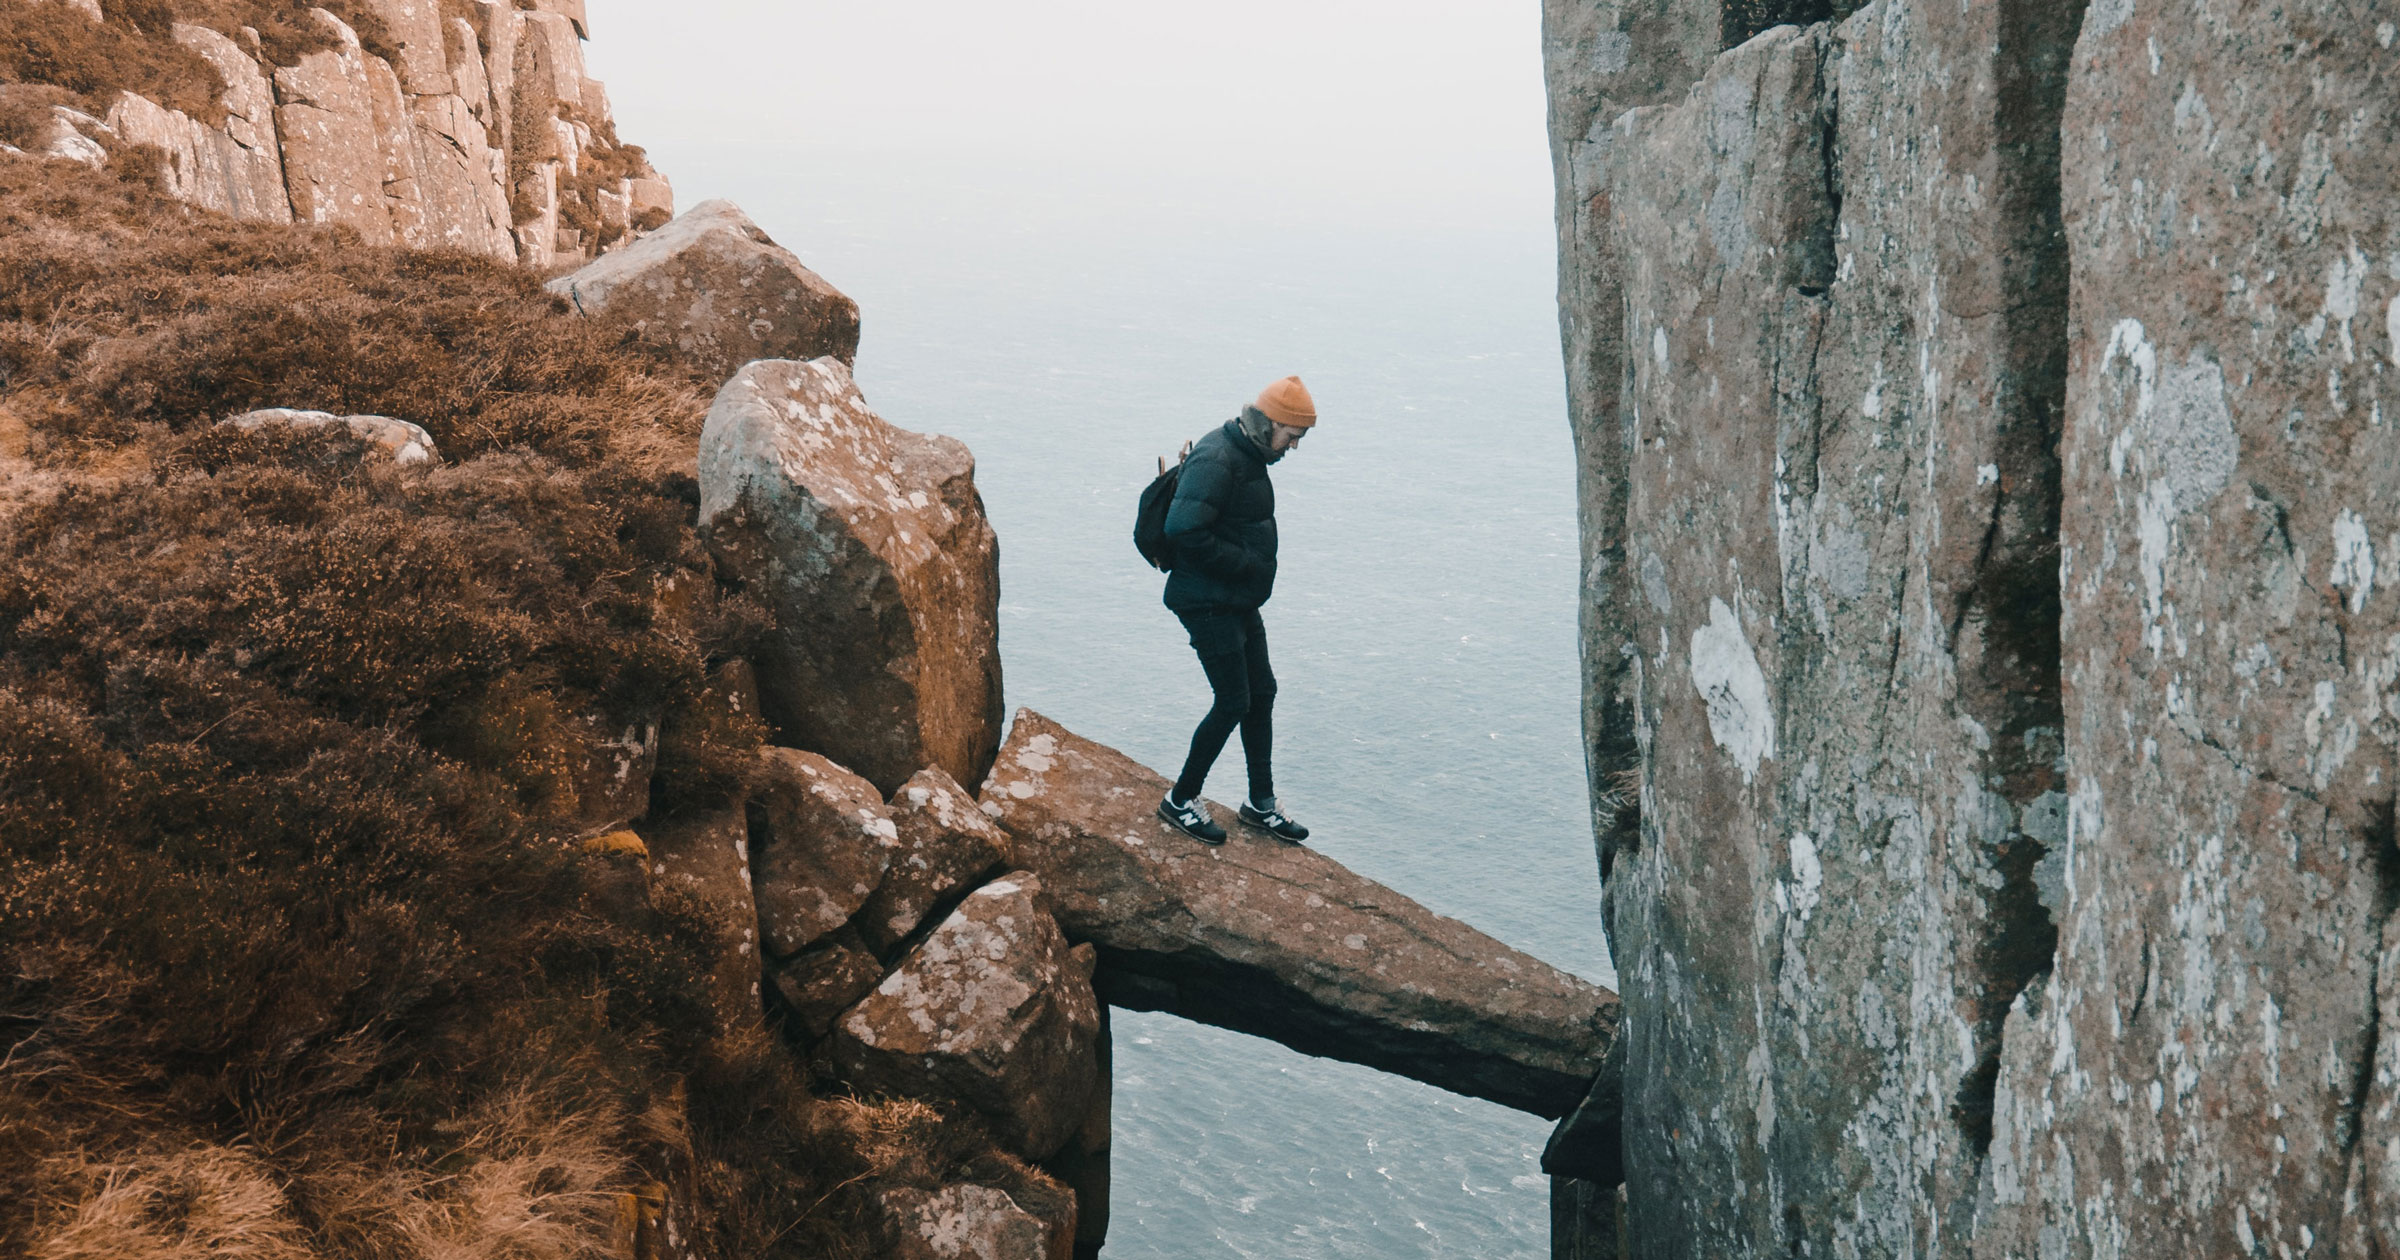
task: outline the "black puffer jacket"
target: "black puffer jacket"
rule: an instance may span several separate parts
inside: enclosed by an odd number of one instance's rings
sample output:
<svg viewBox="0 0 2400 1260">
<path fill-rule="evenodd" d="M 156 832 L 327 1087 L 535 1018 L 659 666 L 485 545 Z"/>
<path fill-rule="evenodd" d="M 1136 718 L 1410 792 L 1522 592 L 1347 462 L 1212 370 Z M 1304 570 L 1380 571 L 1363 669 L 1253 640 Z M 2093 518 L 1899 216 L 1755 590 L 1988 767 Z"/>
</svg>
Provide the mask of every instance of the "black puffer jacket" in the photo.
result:
<svg viewBox="0 0 2400 1260">
<path fill-rule="evenodd" d="M 1258 608 L 1270 598 L 1276 573 L 1277 543 L 1274 495 L 1264 455 L 1235 421 L 1231 421 L 1197 441 L 1185 464 L 1164 527 L 1173 550 L 1174 567 L 1165 586 L 1164 603 L 1176 612 L 1244 611 Z"/>
</svg>

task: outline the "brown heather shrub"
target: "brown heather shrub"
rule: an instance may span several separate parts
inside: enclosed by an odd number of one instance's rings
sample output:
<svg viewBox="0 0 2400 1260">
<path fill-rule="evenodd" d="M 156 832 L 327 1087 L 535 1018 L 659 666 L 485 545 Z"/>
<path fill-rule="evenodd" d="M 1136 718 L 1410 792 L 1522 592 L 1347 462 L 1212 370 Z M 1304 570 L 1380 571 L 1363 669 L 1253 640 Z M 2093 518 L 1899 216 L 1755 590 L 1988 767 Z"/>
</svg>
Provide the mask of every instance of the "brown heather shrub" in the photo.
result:
<svg viewBox="0 0 2400 1260">
<path fill-rule="evenodd" d="M 763 1028 L 716 1037 L 704 985 L 720 942 L 685 906 L 627 900 L 615 858 L 583 853 L 576 770 L 592 756 L 589 716 L 662 719 L 667 769 L 651 811 L 721 807 L 755 758 L 761 732 L 711 708 L 709 670 L 748 649 L 764 614 L 719 591 L 696 535 L 691 455 L 709 386 L 613 331 L 562 314 L 525 273 L 462 257 L 368 249 L 342 230 L 238 224 L 169 202 L 130 157 L 102 172 L 0 156 L 0 412 L 22 422 L 24 459 L 0 458 L 0 659 L 0 1255 L 51 1258 L 216 1256 L 532 1260 L 593 1254 L 619 1193 L 659 1177 L 697 1196 L 680 1207 L 708 1250 L 733 1256 L 864 1256 L 860 1135 L 822 1113 L 792 1055 Z M 268 404 L 404 416 L 434 433 L 446 462 L 400 469 L 343 435 L 224 431 L 214 420 Z"/>
<path fill-rule="evenodd" d="M 120 90 L 130 91 L 212 123 L 223 120 L 222 80 L 205 59 L 174 42 L 164 21 L 147 30 L 124 18 L 95 23 L 73 5 L 49 0 L 0 0 L 0 30 L 8 34 L 0 42 L 0 83 L 55 85 L 75 94 L 97 112 Z"/>
<path fill-rule="evenodd" d="M 95 113 L 103 112 L 118 91 L 129 91 L 214 125 L 225 118 L 222 77 L 204 58 L 173 40 L 171 27 L 178 22 L 203 26 L 225 33 L 269 65 L 292 65 L 307 53 L 334 46 L 334 40 L 308 12 L 321 6 L 353 27 L 365 49 L 390 60 L 398 51 L 379 15 L 362 0 L 111 0 L 103 5 L 104 21 L 95 23 L 72 5 L 53 0 L 0 0 L 0 84 L 54 86 L 72 95 L 68 102 Z M 245 26 L 259 36 L 254 45 L 244 32 Z M 11 135 L 0 125 L 0 140 Z"/>
</svg>

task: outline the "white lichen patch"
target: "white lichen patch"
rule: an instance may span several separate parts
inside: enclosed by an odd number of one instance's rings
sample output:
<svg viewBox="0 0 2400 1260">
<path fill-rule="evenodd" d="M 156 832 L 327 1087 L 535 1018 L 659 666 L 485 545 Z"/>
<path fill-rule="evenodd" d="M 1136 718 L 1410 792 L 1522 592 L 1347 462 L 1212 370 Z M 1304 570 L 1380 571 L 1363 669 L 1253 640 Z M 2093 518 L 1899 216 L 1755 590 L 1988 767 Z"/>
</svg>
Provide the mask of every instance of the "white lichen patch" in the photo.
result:
<svg viewBox="0 0 2400 1260">
<path fill-rule="evenodd" d="M 2347 607 L 2354 614 L 2362 610 L 2374 587 L 2376 566 L 2373 546 L 2363 519 L 2353 511 L 2344 508 L 2337 516 L 2332 527 L 2333 543 L 2333 559 L 2328 581 L 2331 586 L 2349 588 Z"/>
<path fill-rule="evenodd" d="M 1740 765 L 1745 783 L 1751 782 L 1761 762 L 1775 756 L 1776 729 L 1764 674 L 1732 609 L 1722 599 L 1711 597 L 1709 624 L 1694 631 L 1690 644 L 1690 675 L 1706 706 L 1712 739 Z"/>
</svg>

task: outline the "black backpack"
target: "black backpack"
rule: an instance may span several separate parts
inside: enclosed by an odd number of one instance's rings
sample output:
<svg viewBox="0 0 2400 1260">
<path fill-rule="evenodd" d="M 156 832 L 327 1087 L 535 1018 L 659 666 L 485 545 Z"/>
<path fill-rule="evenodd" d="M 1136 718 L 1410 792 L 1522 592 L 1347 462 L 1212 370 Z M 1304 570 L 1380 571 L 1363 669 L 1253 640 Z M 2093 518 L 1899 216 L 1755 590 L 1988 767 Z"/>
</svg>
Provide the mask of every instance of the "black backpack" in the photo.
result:
<svg viewBox="0 0 2400 1260">
<path fill-rule="evenodd" d="M 1155 569 L 1169 572 L 1174 566 L 1173 549 L 1166 536 L 1165 525 L 1179 482 L 1184 460 L 1190 454 L 1191 446 L 1188 442 L 1171 468 L 1163 458 L 1159 458 L 1159 472 L 1140 494 L 1133 536 L 1135 546 L 1141 557 Z"/>
</svg>

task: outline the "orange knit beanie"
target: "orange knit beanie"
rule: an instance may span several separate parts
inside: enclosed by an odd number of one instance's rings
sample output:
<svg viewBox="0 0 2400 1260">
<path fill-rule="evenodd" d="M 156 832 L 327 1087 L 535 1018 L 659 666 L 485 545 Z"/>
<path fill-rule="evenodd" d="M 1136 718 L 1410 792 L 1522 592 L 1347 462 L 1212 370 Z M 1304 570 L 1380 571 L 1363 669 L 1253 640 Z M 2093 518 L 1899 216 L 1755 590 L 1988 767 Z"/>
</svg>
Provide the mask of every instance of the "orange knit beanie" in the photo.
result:
<svg viewBox="0 0 2400 1260">
<path fill-rule="evenodd" d="M 1271 384 L 1262 391 L 1253 405 L 1276 424 L 1303 429 L 1313 427 L 1317 419 L 1312 397 L 1297 375 L 1284 378 Z"/>
</svg>

